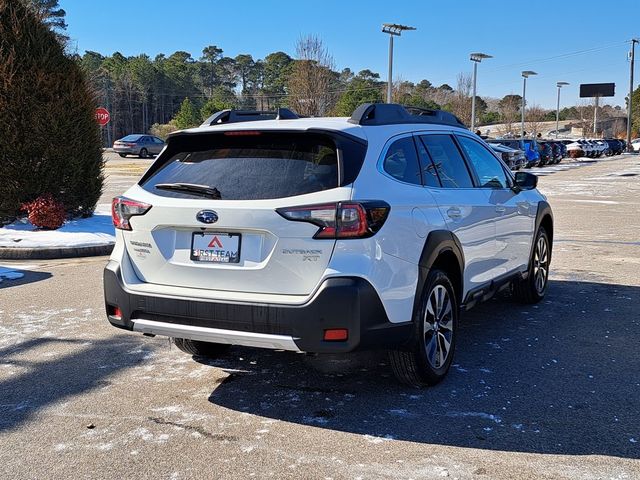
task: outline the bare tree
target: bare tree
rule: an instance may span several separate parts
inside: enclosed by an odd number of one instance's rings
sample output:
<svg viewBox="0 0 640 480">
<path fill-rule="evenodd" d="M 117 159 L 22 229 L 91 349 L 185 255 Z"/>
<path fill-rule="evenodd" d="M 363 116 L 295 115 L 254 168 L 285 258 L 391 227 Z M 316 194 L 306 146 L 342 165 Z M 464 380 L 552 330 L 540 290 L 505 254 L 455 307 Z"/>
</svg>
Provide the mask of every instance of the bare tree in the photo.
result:
<svg viewBox="0 0 640 480">
<path fill-rule="evenodd" d="M 592 132 L 593 128 L 593 122 L 594 106 L 593 101 L 591 102 L 583 100 L 576 104 L 576 108 L 579 117 L 578 126 L 582 131 L 582 136 L 588 136 Z"/>
<path fill-rule="evenodd" d="M 511 94 L 504 97 L 498 102 L 497 106 L 502 122 L 502 126 L 497 129 L 499 134 L 503 135 L 510 135 L 514 134 L 517 128 L 516 123 L 520 114 L 521 97 L 518 95 Z"/>
<path fill-rule="evenodd" d="M 470 125 L 471 121 L 471 113 L 472 101 L 471 97 L 472 85 L 472 78 L 470 74 L 466 73 L 459 73 L 457 77 L 457 86 L 449 103 L 452 111 L 461 121 L 467 125 Z"/>
<path fill-rule="evenodd" d="M 525 129 L 531 137 L 536 137 L 538 133 L 541 133 L 542 121 L 543 123 L 546 111 L 538 105 L 534 104 L 535 105 L 528 106 L 525 112 L 525 117 L 526 121 L 525 125 Z"/>
<path fill-rule="evenodd" d="M 334 66 L 333 58 L 330 54 L 320 38 L 312 35 L 299 38 L 296 44 L 296 54 L 297 58 L 293 66 L 288 82 L 288 87 L 290 98 L 290 106 L 300 114 L 308 116 L 322 116 L 327 114 L 335 101 L 334 96 L 331 92 L 331 87 L 334 80 L 333 70 Z"/>
<path fill-rule="evenodd" d="M 415 88 L 414 84 L 410 82 L 405 80 L 399 75 L 393 83 L 392 88 L 392 100 L 394 103 L 398 103 L 402 104 L 407 103 L 406 101 L 412 94 Z"/>
</svg>

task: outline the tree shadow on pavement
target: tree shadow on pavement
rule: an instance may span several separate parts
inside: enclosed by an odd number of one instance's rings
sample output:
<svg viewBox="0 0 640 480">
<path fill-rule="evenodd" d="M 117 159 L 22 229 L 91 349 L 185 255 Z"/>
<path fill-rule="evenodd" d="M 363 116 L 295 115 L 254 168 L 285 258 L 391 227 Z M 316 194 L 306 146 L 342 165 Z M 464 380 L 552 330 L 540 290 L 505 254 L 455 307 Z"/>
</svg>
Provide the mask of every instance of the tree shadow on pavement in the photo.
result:
<svg viewBox="0 0 640 480">
<path fill-rule="evenodd" d="M 129 340 L 122 337 L 112 337 L 104 340 L 86 341 L 66 339 L 44 338 L 32 339 L 20 344 L 8 346 L 0 350 L 0 365 L 7 367 L 18 367 L 20 371 L 0 382 L 0 433 L 12 429 L 29 420 L 42 409 L 56 403 L 99 387 L 105 383 L 107 378 L 121 370 L 133 367 L 144 361 L 144 357 L 148 352 L 140 349 L 124 356 L 121 352 L 140 347 L 133 337 Z M 56 357 L 36 362 L 25 360 L 23 354 L 28 351 L 30 358 L 34 358 L 34 349 L 50 349 L 56 347 Z"/>
<path fill-rule="evenodd" d="M 552 281 L 546 300 L 535 306 L 523 306 L 505 297 L 494 299 L 463 314 L 455 360 L 447 378 L 439 385 L 423 390 L 412 389 L 396 383 L 383 353 L 367 353 L 340 357 L 314 358 L 315 368 L 303 354 L 236 348 L 224 360 L 208 361 L 210 365 L 227 369 L 230 374 L 210 395 L 210 402 L 233 410 L 316 427 L 377 437 L 424 443 L 507 451 L 553 454 L 585 455 L 594 454 L 640 459 L 640 356 L 637 349 L 640 344 L 640 288 L 599 283 Z"/>
<path fill-rule="evenodd" d="M 26 270 L 19 268 L 7 268 L 0 265 L 0 291 L 12 287 L 33 283 L 51 278 L 52 274 L 48 272 Z M 17 274 L 22 274 L 22 276 L 18 278 L 13 278 L 13 274 Z"/>
</svg>

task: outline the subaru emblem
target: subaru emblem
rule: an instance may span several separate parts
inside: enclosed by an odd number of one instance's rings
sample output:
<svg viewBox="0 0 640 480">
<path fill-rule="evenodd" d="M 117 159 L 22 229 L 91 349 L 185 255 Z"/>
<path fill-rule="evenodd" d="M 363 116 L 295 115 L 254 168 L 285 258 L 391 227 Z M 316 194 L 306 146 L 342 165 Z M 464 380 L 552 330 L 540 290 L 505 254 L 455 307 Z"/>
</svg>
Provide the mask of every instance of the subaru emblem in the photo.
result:
<svg viewBox="0 0 640 480">
<path fill-rule="evenodd" d="M 218 216 L 216 212 L 211 210 L 201 210 L 201 211 L 197 213 L 196 218 L 199 222 L 207 224 L 212 224 L 218 221 Z"/>
</svg>

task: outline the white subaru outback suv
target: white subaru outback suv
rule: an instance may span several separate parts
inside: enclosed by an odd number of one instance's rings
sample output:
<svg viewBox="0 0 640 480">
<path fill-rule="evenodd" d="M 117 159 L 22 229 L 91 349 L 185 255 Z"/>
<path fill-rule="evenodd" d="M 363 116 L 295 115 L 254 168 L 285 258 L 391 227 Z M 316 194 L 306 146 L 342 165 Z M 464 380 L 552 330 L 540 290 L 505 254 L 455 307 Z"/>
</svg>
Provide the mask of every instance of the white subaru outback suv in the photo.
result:
<svg viewBox="0 0 640 480">
<path fill-rule="evenodd" d="M 456 117 L 444 111 L 420 110 L 393 104 L 364 104 L 349 118 L 300 118 L 284 108 L 275 113 L 231 111 L 218 112 L 201 127 L 172 133 L 164 150 L 137 184 L 112 202 L 117 241 L 103 277 L 107 317 L 114 326 L 146 334 L 170 336 L 181 350 L 194 355 L 219 356 L 231 345 L 321 353 L 337 353 L 365 349 L 389 349 L 390 362 L 398 379 L 413 386 L 433 385 L 446 375 L 454 356 L 459 312 L 509 287 L 520 300 L 531 303 L 541 300 L 546 293 L 553 236 L 552 212 L 544 197 L 536 189 L 537 177 L 525 172 L 512 173 L 481 139 L 469 132 Z"/>
</svg>

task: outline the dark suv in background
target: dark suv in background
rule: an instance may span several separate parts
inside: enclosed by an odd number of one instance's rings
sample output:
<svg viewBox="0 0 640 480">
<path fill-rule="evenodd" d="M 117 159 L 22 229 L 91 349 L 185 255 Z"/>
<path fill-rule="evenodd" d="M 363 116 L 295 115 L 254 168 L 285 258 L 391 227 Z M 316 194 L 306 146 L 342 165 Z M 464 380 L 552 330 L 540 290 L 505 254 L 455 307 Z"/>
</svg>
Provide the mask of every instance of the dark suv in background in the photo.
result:
<svg viewBox="0 0 640 480">
<path fill-rule="evenodd" d="M 538 166 L 541 166 L 549 164 L 554 163 L 554 155 L 552 146 L 551 142 L 539 140 L 535 142 L 539 145 L 538 146 L 540 155 L 540 161 Z"/>
<path fill-rule="evenodd" d="M 618 155 L 624 152 L 623 142 L 617 139 L 605 139 L 604 141 L 608 144 L 609 148 L 610 151 L 612 155 Z"/>
<path fill-rule="evenodd" d="M 490 143 L 498 143 L 514 149 L 522 150 L 525 154 L 527 162 L 525 166 L 528 168 L 538 166 L 540 162 L 540 155 L 536 141 L 531 139 L 493 139 L 491 140 L 486 140 Z"/>
</svg>

